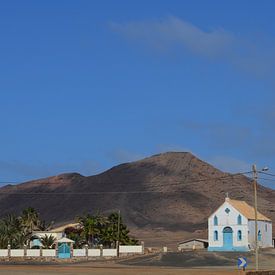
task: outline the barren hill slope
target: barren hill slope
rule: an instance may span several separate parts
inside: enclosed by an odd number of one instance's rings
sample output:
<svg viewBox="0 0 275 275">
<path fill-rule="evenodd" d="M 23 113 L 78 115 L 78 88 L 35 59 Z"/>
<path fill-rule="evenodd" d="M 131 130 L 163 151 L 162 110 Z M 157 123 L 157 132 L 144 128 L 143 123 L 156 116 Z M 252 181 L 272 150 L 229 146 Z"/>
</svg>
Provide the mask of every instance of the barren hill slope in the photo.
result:
<svg viewBox="0 0 275 275">
<path fill-rule="evenodd" d="M 250 180 L 242 175 L 234 176 L 220 171 L 189 153 L 163 153 L 138 161 L 117 166 L 99 175 L 86 177 L 76 173 L 64 174 L 57 176 L 33 181 L 13 186 L 9 185 L 1 188 L 0 204 L 1 216 L 11 212 L 19 213 L 23 208 L 30 206 L 37 208 L 43 217 L 48 220 L 53 220 L 57 223 L 67 222 L 84 213 L 98 211 L 105 212 L 120 209 L 124 218 L 139 238 L 146 238 L 153 244 L 160 242 L 167 243 L 180 240 L 181 238 L 193 235 L 202 236 L 206 234 L 207 220 L 208 216 L 224 201 L 225 193 L 228 192 L 231 198 L 244 200 L 253 205 L 253 189 Z M 275 221 L 275 191 L 259 185 L 259 210 Z"/>
</svg>

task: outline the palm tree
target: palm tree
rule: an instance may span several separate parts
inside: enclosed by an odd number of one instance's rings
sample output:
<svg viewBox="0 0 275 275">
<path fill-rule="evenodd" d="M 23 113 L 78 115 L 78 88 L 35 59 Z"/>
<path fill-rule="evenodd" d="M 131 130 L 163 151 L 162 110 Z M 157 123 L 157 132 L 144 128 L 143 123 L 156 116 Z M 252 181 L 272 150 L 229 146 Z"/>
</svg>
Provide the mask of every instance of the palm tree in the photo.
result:
<svg viewBox="0 0 275 275">
<path fill-rule="evenodd" d="M 49 228 L 53 223 L 47 224 L 46 225 L 45 221 L 40 221 L 38 212 L 33 208 L 30 207 L 22 211 L 22 215 L 19 217 L 14 216 L 16 215 L 10 214 L 0 220 L 0 248 L 5 249 L 9 244 L 13 248 L 21 248 L 29 243 L 32 237 L 33 230 L 44 230 Z"/>
<path fill-rule="evenodd" d="M 31 207 L 28 207 L 22 211 L 22 214 L 20 218 L 22 224 L 26 229 L 27 231 L 32 232 L 33 232 L 33 230 L 37 228 L 37 225 L 39 221 L 39 215 L 35 209 Z"/>
<path fill-rule="evenodd" d="M 108 222 L 109 228 L 107 231 L 110 236 L 109 237 L 109 242 L 110 240 L 112 246 L 114 246 L 117 240 L 121 244 L 127 245 L 128 244 L 134 244 L 138 243 L 138 241 L 130 237 L 129 236 L 129 232 L 130 232 L 127 227 L 123 222 L 121 215 L 115 212 L 113 213 L 111 213 L 108 217 Z"/>
<path fill-rule="evenodd" d="M 88 214 L 83 217 L 79 217 L 78 220 L 83 230 L 80 236 L 85 239 L 89 246 L 93 246 L 96 244 L 102 244 L 109 247 L 115 247 L 117 240 L 122 244 L 136 244 L 138 241 L 134 239 L 129 236 L 129 231 L 127 227 L 123 222 L 121 216 L 116 213 L 111 213 L 107 218 L 99 214 L 93 215 Z M 119 224 L 119 230 L 117 229 Z"/>
<path fill-rule="evenodd" d="M 97 220 L 96 217 L 89 214 L 87 215 L 79 218 L 79 223 L 82 225 L 83 229 L 83 234 L 88 244 L 88 245 L 93 246 L 94 244 L 95 236 L 100 232 L 98 226 Z"/>
<path fill-rule="evenodd" d="M 0 222 L 0 236 L 1 234 L 0 240 L 1 248 L 7 248 L 7 244 L 11 245 L 11 249 L 12 248 L 22 247 L 25 243 L 26 240 L 25 237 L 27 235 L 23 234 L 22 228 L 23 229 L 19 219 L 15 216 L 10 214 L 3 218 Z"/>
<path fill-rule="evenodd" d="M 83 246 L 86 242 L 85 238 L 83 238 L 83 230 L 82 228 L 68 227 L 64 229 L 64 231 L 67 238 L 68 238 L 74 241 L 73 247 L 77 249 L 78 248 L 82 248 Z"/>
<path fill-rule="evenodd" d="M 78 221 L 82 227 L 83 230 L 82 235 L 85 239 L 88 244 L 88 245 L 93 246 L 101 242 L 101 235 L 103 231 L 103 230 L 106 226 L 107 218 L 101 215 L 102 214 L 97 213 L 96 215 L 87 214 L 86 216 L 78 218 Z"/>
<path fill-rule="evenodd" d="M 102 233 L 101 240 L 103 245 L 109 247 L 109 248 L 114 247 L 115 247 L 116 242 L 115 233 L 116 233 L 114 229 L 114 224 L 112 224 L 108 223 L 104 229 Z"/>
<path fill-rule="evenodd" d="M 56 238 L 54 236 L 50 235 L 48 237 L 47 233 L 43 238 L 42 236 L 40 240 L 42 244 L 42 246 L 43 248 L 48 249 L 52 248 L 56 240 Z"/>
<path fill-rule="evenodd" d="M 40 218 L 37 222 L 36 229 L 40 231 L 46 231 L 50 230 L 53 226 L 54 222 L 53 221 L 49 223 L 45 223 L 47 222 L 44 220 L 40 220 Z"/>
</svg>

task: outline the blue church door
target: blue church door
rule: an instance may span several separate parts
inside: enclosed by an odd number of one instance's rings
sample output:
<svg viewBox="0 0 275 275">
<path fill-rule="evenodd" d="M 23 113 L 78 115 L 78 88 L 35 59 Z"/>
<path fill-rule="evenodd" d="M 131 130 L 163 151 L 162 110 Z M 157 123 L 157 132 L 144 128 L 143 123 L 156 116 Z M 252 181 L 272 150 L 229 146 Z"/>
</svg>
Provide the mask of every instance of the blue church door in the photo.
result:
<svg viewBox="0 0 275 275">
<path fill-rule="evenodd" d="M 62 259 L 69 258 L 71 257 L 70 249 L 70 246 L 66 243 L 61 243 L 60 245 L 59 243 L 58 250 L 58 258 L 64 258 Z"/>
<path fill-rule="evenodd" d="M 233 250 L 233 231 L 231 227 L 225 227 L 223 230 L 223 248 L 226 250 Z"/>
</svg>

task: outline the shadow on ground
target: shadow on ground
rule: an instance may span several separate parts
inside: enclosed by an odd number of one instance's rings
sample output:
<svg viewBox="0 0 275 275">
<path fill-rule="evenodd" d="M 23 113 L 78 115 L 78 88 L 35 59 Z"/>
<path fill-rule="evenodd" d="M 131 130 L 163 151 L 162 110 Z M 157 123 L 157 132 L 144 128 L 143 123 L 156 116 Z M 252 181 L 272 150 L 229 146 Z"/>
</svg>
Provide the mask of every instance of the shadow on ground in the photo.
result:
<svg viewBox="0 0 275 275">
<path fill-rule="evenodd" d="M 253 263 L 253 253 L 249 252 L 245 253 L 233 252 L 223 252 L 191 251 L 186 252 L 174 252 L 154 254 L 150 255 L 146 255 L 139 257 L 120 261 L 120 264 L 128 265 L 141 266 L 151 266 L 184 267 L 188 268 L 193 267 L 210 267 L 229 266 L 236 267 L 237 263 L 239 257 L 245 257 L 248 259 L 248 263 Z M 275 257 L 272 258 L 275 260 Z"/>
</svg>

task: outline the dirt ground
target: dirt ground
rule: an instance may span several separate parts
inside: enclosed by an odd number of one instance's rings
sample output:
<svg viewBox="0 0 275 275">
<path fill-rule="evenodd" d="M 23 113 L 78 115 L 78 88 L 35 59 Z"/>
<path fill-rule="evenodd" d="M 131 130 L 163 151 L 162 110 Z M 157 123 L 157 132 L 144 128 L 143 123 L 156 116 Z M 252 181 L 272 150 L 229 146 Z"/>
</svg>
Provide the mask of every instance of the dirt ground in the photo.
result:
<svg viewBox="0 0 275 275">
<path fill-rule="evenodd" d="M 142 275 L 218 275 L 228 275 L 232 274 L 239 275 L 245 274 L 237 269 L 237 261 L 240 256 L 247 258 L 248 264 L 248 270 L 252 270 L 256 267 L 254 260 L 255 256 L 252 252 L 246 253 L 222 252 L 217 253 L 204 251 L 190 251 L 186 252 L 155 253 L 146 255 L 133 256 L 126 258 L 119 258 L 113 259 L 81 261 L 72 263 L 66 262 L 32 262 L 28 261 L 14 262 L 2 262 L 0 265 L 0 275 L 4 275 L 16 274 L 20 275 L 39 274 L 43 275 L 68 274 L 74 275 L 78 274 L 109 275 L 131 275 L 135 274 Z M 260 269 L 271 269 L 275 270 L 275 250 L 262 251 L 260 255 Z"/>
<path fill-rule="evenodd" d="M 48 275 L 65 274 L 69 275 L 82 274 L 105 275 L 131 275 L 135 274 L 142 275 L 182 275 L 228 275 L 233 274 L 238 275 L 240 274 L 237 270 L 209 269 L 202 270 L 198 269 L 187 269 L 171 268 L 149 267 L 136 267 L 108 266 L 80 267 L 82 266 L 35 266 L 15 265 L 13 266 L 0 266 L 0 274 L 11 275 L 22 275 L 37 274 Z"/>
</svg>

